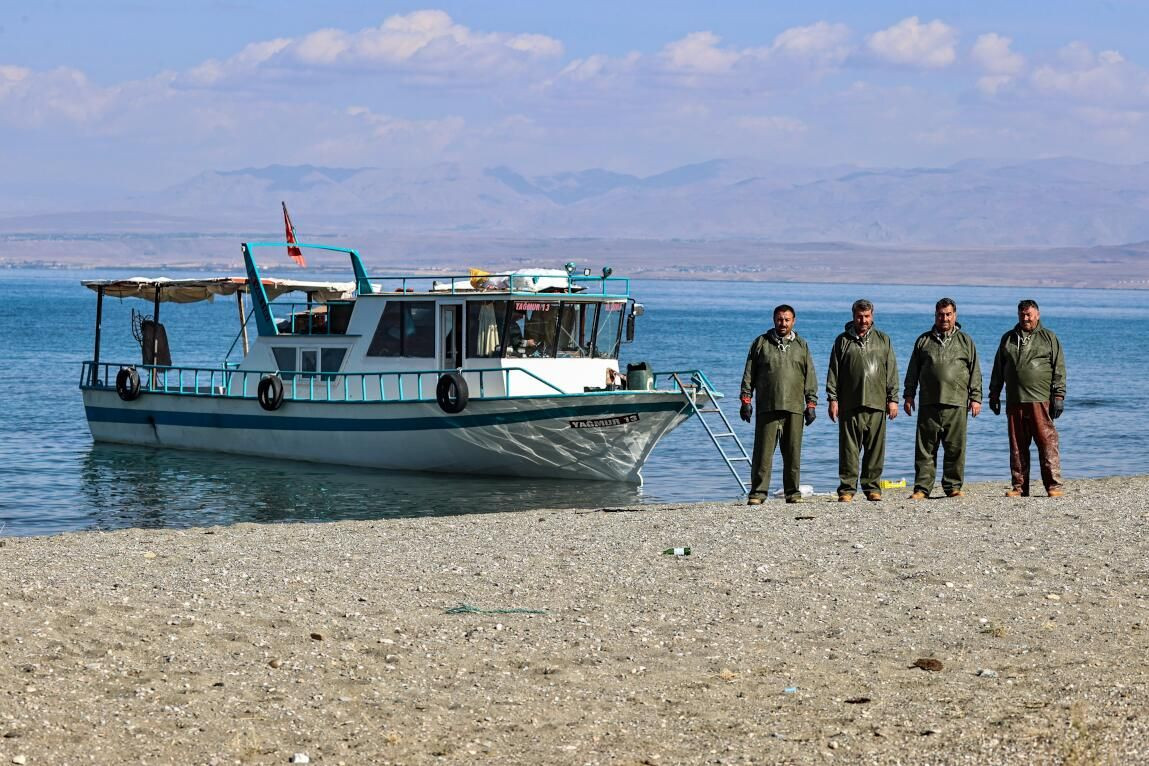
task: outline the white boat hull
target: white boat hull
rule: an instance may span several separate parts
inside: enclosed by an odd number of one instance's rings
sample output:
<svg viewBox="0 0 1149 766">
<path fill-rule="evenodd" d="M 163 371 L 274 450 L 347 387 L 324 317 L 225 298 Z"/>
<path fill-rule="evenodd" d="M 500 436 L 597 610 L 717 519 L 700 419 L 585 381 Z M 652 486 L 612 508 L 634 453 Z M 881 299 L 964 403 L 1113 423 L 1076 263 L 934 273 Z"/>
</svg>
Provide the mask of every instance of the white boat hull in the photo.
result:
<svg viewBox="0 0 1149 766">
<path fill-rule="evenodd" d="M 661 437 L 688 418 L 692 410 L 679 392 L 639 391 L 471 400 L 463 412 L 450 416 L 433 401 L 407 402 L 361 402 L 285 401 L 278 411 L 264 411 L 255 399 L 146 392 L 134 401 L 123 402 L 112 388 L 85 387 L 82 395 L 92 436 L 96 441 L 220 452 L 385 469 L 514 476 L 609 480 L 640 483 L 642 465 Z"/>
</svg>

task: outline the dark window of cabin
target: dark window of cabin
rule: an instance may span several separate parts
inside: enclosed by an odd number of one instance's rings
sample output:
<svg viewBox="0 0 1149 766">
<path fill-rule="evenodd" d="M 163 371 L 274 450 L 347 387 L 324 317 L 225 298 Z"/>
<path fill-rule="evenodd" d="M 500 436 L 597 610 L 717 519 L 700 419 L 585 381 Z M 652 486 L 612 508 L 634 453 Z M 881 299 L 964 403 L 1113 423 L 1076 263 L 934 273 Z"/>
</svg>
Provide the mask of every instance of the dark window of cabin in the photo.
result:
<svg viewBox="0 0 1149 766">
<path fill-rule="evenodd" d="M 277 369 L 283 379 L 288 380 L 294 377 L 294 373 L 296 369 L 296 348 L 292 347 L 272 347 L 272 352 L 275 359 Z"/>
<path fill-rule="evenodd" d="M 325 348 L 321 350 L 321 362 L 320 369 L 325 373 L 333 373 L 338 371 L 342 363 L 347 350 L 343 348 Z"/>
<path fill-rule="evenodd" d="M 433 358 L 435 341 L 435 314 L 433 301 L 389 301 L 385 307 L 367 352 L 367 356 Z"/>
</svg>

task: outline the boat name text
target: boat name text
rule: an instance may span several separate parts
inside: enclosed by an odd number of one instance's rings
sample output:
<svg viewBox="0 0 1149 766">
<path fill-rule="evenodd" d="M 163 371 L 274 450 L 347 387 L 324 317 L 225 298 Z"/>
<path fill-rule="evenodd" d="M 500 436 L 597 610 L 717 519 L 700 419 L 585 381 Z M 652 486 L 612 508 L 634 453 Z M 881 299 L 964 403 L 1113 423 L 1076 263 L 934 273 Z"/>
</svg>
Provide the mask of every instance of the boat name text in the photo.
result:
<svg viewBox="0 0 1149 766">
<path fill-rule="evenodd" d="M 583 419 L 570 421 L 570 427 L 576 429 L 588 429 L 612 427 L 640 421 L 637 413 L 608 418 L 592 419 Z"/>
</svg>

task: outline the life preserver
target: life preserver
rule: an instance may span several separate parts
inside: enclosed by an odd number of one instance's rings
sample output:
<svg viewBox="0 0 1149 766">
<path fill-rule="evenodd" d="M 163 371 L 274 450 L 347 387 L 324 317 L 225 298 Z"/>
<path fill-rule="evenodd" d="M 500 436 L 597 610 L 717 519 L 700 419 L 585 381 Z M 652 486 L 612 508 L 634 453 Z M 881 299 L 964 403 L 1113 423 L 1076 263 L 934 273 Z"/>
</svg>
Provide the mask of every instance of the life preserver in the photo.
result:
<svg viewBox="0 0 1149 766">
<path fill-rule="evenodd" d="M 441 409 L 445 412 L 451 414 L 456 414 L 463 411 L 468 401 L 468 388 L 465 380 L 462 375 L 456 372 L 444 373 L 439 379 L 436 388 L 436 399 Z"/>
<path fill-rule="evenodd" d="M 278 375 L 272 374 L 262 378 L 257 387 L 257 396 L 260 406 L 267 411 L 277 410 L 282 405 L 284 398 L 284 387 L 282 379 Z"/>
<path fill-rule="evenodd" d="M 139 375 L 135 368 L 129 367 L 119 369 L 116 380 L 116 390 L 119 397 L 124 401 L 134 401 L 139 397 L 141 388 Z"/>
</svg>

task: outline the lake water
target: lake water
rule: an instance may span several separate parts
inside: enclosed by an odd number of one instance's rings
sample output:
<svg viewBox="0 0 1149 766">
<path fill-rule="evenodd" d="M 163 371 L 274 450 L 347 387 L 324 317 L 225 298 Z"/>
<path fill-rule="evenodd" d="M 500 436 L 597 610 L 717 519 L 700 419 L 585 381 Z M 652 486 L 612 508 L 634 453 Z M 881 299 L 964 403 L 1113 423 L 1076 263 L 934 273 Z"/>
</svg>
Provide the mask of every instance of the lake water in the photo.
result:
<svg viewBox="0 0 1149 766">
<path fill-rule="evenodd" d="M 124 276 L 128 273 L 15 270 L 5 272 L 9 296 L 0 309 L 0 353 L 10 366 L 0 383 L 3 492 L 0 496 L 0 535 L 47 534 L 70 530 L 186 526 L 228 523 L 370 519 L 555 507 L 609 507 L 626 504 L 728 500 L 740 496 L 739 489 L 699 423 L 691 419 L 663 441 L 646 464 L 645 486 L 393 473 L 221 455 L 92 444 L 78 388 L 81 361 L 91 357 L 95 294 L 79 285 L 80 279 Z M 809 341 L 817 364 L 820 400 L 830 344 L 848 318 L 852 300 L 865 296 L 876 303 L 876 325 L 894 338 L 901 374 L 916 336 L 931 326 L 934 301 L 945 294 L 958 301 L 959 321 L 978 343 L 987 384 L 997 338 L 1016 322 L 1016 300 L 1030 296 L 1041 304 L 1043 322 L 1058 334 L 1066 348 L 1069 393 L 1065 415 L 1057 423 L 1062 436 L 1063 472 L 1067 478 L 1148 473 L 1149 461 L 1143 448 L 1149 398 L 1144 366 L 1149 293 L 1134 291 L 866 285 L 778 284 L 633 280 L 632 292 L 646 307 L 635 343 L 623 346 L 623 364 L 647 359 L 655 369 L 701 368 L 728 397 L 725 409 L 749 450 L 753 429 L 737 420 L 737 394 L 747 348 L 756 336 L 770 327 L 772 306 L 784 302 L 797 307 L 797 331 Z M 217 365 L 234 338 L 237 318 L 234 301 L 213 304 L 161 306 L 176 364 Z M 995 480 L 1007 487 L 1009 474 L 1005 421 L 986 410 L 970 425 L 967 480 Z M 802 480 L 822 493 L 836 488 L 837 431 L 820 401 L 818 420 L 805 433 Z M 108 361 L 137 360 L 139 351 L 130 333 L 130 308 L 151 313 L 149 302 L 106 300 L 102 358 Z M 913 419 L 903 415 L 889 425 L 886 478 L 913 480 Z M 775 458 L 775 483 L 780 482 L 780 460 Z"/>
</svg>

